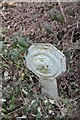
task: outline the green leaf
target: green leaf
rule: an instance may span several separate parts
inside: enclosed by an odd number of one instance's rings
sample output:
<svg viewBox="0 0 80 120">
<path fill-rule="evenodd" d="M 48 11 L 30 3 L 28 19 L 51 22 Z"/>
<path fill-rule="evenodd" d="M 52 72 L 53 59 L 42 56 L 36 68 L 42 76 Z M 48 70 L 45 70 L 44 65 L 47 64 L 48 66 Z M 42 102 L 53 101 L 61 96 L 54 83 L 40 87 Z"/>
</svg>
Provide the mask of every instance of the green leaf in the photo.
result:
<svg viewBox="0 0 80 120">
<path fill-rule="evenodd" d="M 37 102 L 34 102 L 32 106 L 35 108 L 39 105 L 38 104 Z"/>
<path fill-rule="evenodd" d="M 23 112 L 26 113 L 30 111 L 32 109 L 30 107 L 25 105 L 23 108 Z"/>
<path fill-rule="evenodd" d="M 12 49 L 10 52 L 10 54 L 11 60 L 15 60 L 18 59 L 19 55 L 19 51 L 16 49 Z"/>
<path fill-rule="evenodd" d="M 2 108 L 2 113 L 6 113 L 7 112 L 5 108 Z"/>
<path fill-rule="evenodd" d="M 13 104 L 11 104 L 9 108 L 10 111 L 14 110 L 16 106 Z"/>
<path fill-rule="evenodd" d="M 41 114 L 39 112 L 36 114 L 36 118 L 40 119 L 41 118 Z"/>
<path fill-rule="evenodd" d="M 12 102 L 16 100 L 16 97 L 14 96 L 12 96 Z"/>
<path fill-rule="evenodd" d="M 55 20 L 61 22 L 61 23 L 64 22 L 64 16 L 57 10 L 53 10 L 52 8 L 49 12 L 49 14 L 52 20 L 54 21 Z"/>
<path fill-rule="evenodd" d="M 61 13 L 58 17 L 58 21 L 62 23 L 64 22 L 64 17 Z"/>
<path fill-rule="evenodd" d="M 64 104 L 67 105 L 69 104 L 69 101 L 66 97 L 63 101 Z"/>
<path fill-rule="evenodd" d="M 19 38 L 18 36 L 18 42 L 21 47 L 23 47 L 23 48 L 28 46 L 26 39 L 24 37 L 20 36 Z"/>
<path fill-rule="evenodd" d="M 48 23 L 44 23 L 44 27 L 45 29 L 48 33 L 52 33 L 52 31 L 51 27 Z"/>
<path fill-rule="evenodd" d="M 59 12 L 60 11 L 56 10 L 51 9 L 49 12 L 49 14 L 51 18 L 53 21 L 58 19 Z"/>
</svg>

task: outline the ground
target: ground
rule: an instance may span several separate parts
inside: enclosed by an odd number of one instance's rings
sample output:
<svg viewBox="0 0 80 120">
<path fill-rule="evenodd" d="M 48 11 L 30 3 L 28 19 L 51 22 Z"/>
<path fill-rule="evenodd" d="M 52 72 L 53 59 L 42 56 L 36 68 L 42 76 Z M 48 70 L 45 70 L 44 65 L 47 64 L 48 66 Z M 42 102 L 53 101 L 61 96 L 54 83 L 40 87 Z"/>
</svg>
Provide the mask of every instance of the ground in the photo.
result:
<svg viewBox="0 0 80 120">
<path fill-rule="evenodd" d="M 2 45 L 2 54 L 0 54 L 2 60 L 0 63 L 3 66 L 1 67 L 2 73 L 2 86 L 3 84 L 2 91 L 3 96 L 2 113 L 2 120 L 16 120 L 17 117 L 26 116 L 26 119 L 31 120 L 79 120 L 80 118 L 80 83 L 79 71 L 80 63 L 80 49 L 79 45 L 80 35 L 80 2 L 72 3 L 61 3 L 61 5 L 63 9 L 64 15 L 58 3 L 24 3 L 26 2 L 18 3 L 9 3 L 3 2 L 5 3 L 0 3 L 1 10 L 0 15 L 2 19 L 1 25 L 2 27 L 2 31 L 0 31 L 0 37 L 1 41 L 0 46 Z M 63 52 L 66 57 L 66 63 L 67 69 L 65 73 L 57 78 L 58 86 L 58 90 L 60 98 L 59 104 L 57 100 L 54 100 L 50 99 L 47 95 L 43 95 L 41 90 L 41 86 L 38 80 L 39 78 L 30 71 L 28 69 L 25 64 L 24 54 L 25 52 L 27 53 L 30 45 L 37 42 L 40 43 L 50 43 L 54 45 L 56 47 Z"/>
</svg>

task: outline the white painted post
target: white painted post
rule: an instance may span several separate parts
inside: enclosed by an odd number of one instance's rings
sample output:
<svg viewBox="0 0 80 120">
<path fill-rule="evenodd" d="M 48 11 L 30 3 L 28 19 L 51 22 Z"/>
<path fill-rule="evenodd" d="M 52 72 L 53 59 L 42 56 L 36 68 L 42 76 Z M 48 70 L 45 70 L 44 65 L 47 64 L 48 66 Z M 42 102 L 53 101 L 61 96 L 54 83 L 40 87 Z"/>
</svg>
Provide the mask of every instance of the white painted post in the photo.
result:
<svg viewBox="0 0 80 120">
<path fill-rule="evenodd" d="M 42 89 L 43 95 L 44 93 L 49 95 L 49 97 L 54 99 L 57 98 L 58 98 L 58 93 L 57 84 L 56 77 L 60 75 L 61 73 L 65 72 L 66 68 L 66 63 L 64 54 L 57 49 L 57 48 L 52 45 L 48 43 L 36 43 L 32 45 L 31 45 L 29 49 L 28 50 L 28 55 L 25 55 L 26 63 L 27 67 L 34 73 L 39 77 L 39 81 L 42 85 L 43 86 Z"/>
<path fill-rule="evenodd" d="M 40 78 L 40 83 L 41 83 L 43 87 L 42 88 L 42 93 L 44 94 L 48 94 L 50 98 L 58 98 L 58 94 L 57 83 L 56 79 L 51 80 L 47 79 L 49 80 L 46 80 Z"/>
</svg>

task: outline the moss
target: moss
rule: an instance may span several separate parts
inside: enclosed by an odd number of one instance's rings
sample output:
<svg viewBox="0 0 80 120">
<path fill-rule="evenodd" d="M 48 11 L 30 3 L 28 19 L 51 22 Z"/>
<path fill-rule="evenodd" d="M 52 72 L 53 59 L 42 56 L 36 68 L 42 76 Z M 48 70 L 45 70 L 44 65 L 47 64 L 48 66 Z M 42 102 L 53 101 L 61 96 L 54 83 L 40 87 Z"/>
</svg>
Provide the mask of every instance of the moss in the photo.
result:
<svg viewBox="0 0 80 120">
<path fill-rule="evenodd" d="M 47 74 L 48 72 L 48 66 L 46 65 L 47 66 L 39 65 L 37 68 L 37 70 L 43 73 Z"/>
</svg>

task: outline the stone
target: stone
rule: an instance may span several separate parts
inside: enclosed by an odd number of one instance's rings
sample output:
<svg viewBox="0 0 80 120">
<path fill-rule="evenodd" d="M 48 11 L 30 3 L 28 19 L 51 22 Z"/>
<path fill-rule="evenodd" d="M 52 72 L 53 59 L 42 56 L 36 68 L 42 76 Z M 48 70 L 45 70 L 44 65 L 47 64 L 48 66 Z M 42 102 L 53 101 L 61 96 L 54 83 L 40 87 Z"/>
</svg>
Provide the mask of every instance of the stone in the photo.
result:
<svg viewBox="0 0 80 120">
<path fill-rule="evenodd" d="M 26 66 L 30 69 L 28 70 L 30 70 L 39 77 L 39 81 L 42 85 L 43 86 L 42 89 L 43 95 L 44 93 L 48 95 L 49 95 L 50 98 L 54 98 L 53 99 L 58 97 L 57 83 L 56 78 L 57 77 L 62 74 L 62 73 L 66 71 L 66 59 L 64 55 L 64 54 L 51 44 L 47 43 L 37 43 L 33 44 L 29 47 L 27 56 L 25 53 Z"/>
</svg>

